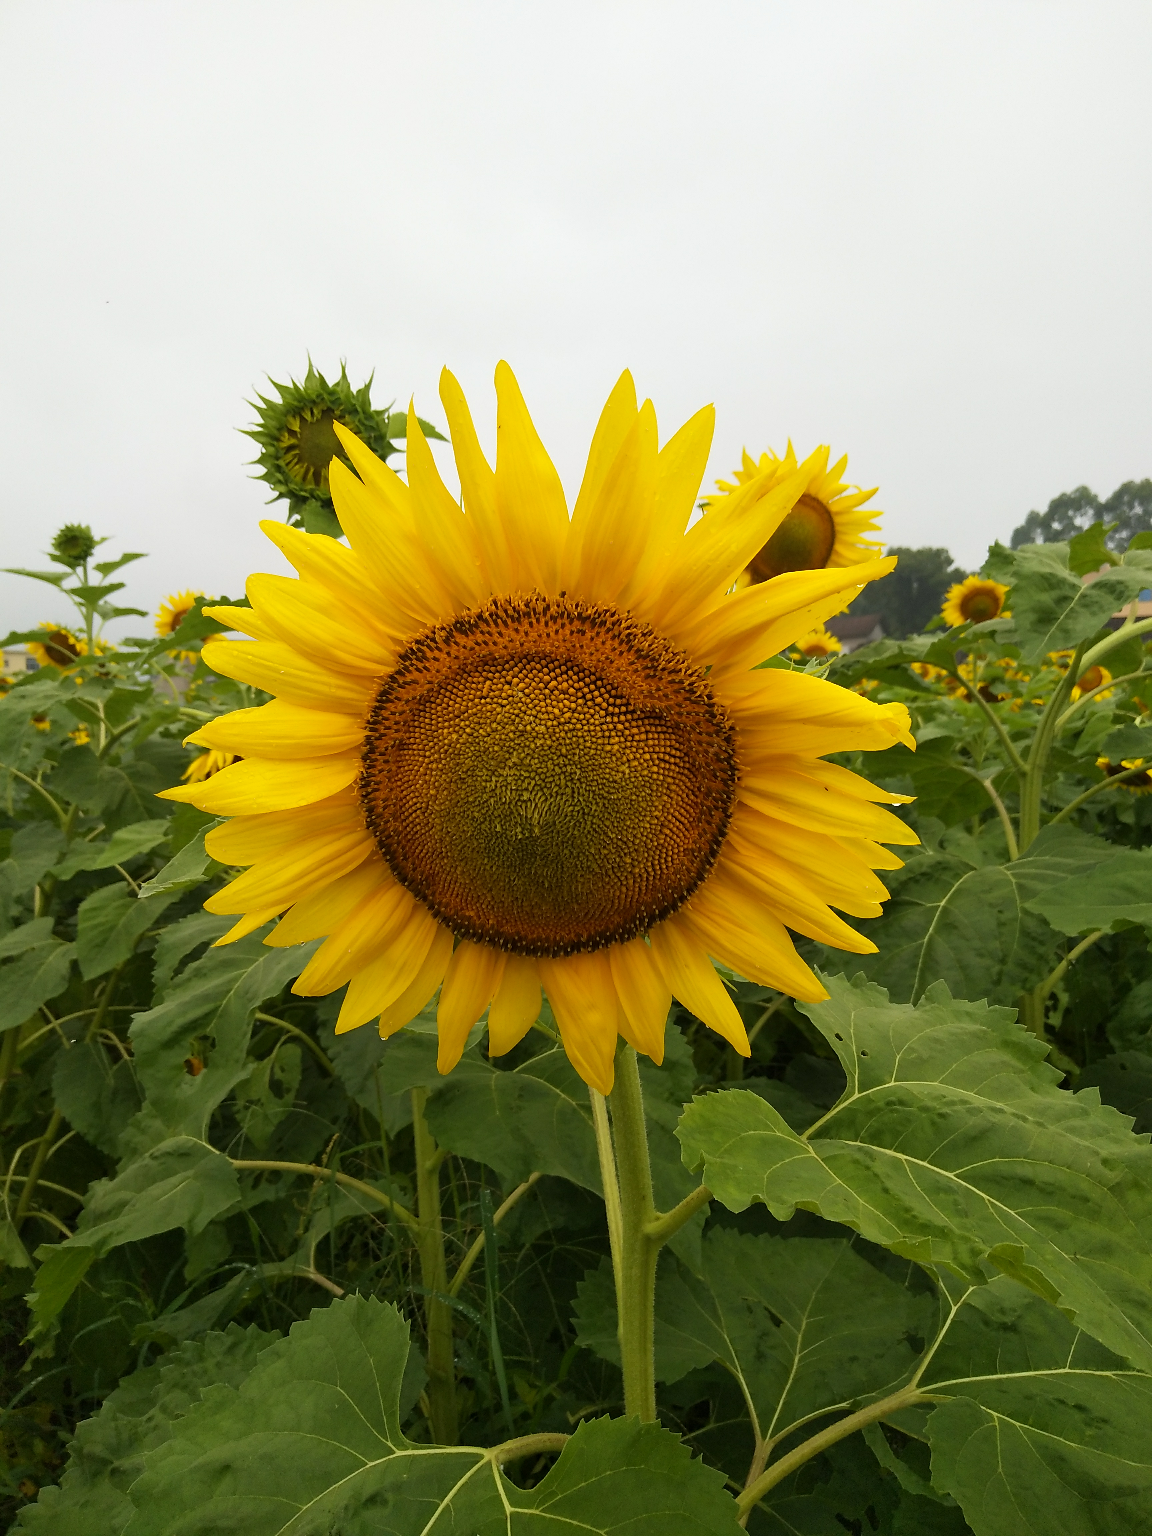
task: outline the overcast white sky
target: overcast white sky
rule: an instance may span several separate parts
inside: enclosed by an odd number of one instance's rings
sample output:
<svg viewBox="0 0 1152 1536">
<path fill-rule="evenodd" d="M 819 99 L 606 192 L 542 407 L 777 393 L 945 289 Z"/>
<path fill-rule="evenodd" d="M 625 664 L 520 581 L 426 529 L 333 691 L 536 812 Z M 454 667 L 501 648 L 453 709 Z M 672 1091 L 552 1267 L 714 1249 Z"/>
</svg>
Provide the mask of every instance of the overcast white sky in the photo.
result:
<svg viewBox="0 0 1152 1536">
<path fill-rule="evenodd" d="M 258 530 L 265 488 L 247 478 L 246 399 L 262 378 L 347 362 L 354 384 L 376 368 L 376 404 L 415 395 L 421 414 L 442 422 L 436 379 L 446 361 L 464 382 L 485 440 L 494 440 L 493 366 L 506 356 L 573 495 L 599 407 L 623 365 L 655 403 L 664 437 L 706 400 L 719 409 L 711 477 L 736 464 L 741 447 L 830 444 L 850 454 L 850 479 L 881 486 L 885 537 L 894 544 L 944 544 L 970 568 L 1032 508 L 1083 482 L 1102 494 L 1152 472 L 1149 274 L 1152 16 L 1147 0 L 734 3 L 359 3 L 355 0 L 0 0 L 0 510 L 3 564 L 35 565 L 58 524 L 77 519 L 152 557 L 132 567 L 128 598 L 147 608 L 181 585 L 237 594 L 248 570 L 284 568 Z M 0 630 L 65 617 L 49 589 L 1 576 Z"/>
</svg>

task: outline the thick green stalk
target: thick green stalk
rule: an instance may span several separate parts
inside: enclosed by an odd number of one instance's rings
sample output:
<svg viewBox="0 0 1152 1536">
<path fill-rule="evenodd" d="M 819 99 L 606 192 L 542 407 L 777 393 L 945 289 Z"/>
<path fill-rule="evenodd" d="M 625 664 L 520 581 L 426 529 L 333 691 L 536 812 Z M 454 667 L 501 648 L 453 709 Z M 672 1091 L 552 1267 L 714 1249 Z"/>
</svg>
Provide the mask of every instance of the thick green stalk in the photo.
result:
<svg viewBox="0 0 1152 1536">
<path fill-rule="evenodd" d="M 1082 669 L 1084 646 L 1083 641 L 1078 648 L 1066 673 L 1054 691 L 1043 712 L 1030 748 L 1025 772 L 1021 780 L 1018 845 L 1020 853 L 1025 854 L 1039 832 L 1045 774 L 1050 753 L 1065 704 Z"/>
<path fill-rule="evenodd" d="M 655 1273 L 660 1244 L 646 1230 L 656 1216 L 642 1096 L 636 1053 L 627 1045 L 617 1055 L 615 1085 L 610 1099 L 620 1195 L 621 1217 L 621 1245 L 618 1288 L 618 1331 L 624 1380 L 625 1414 L 638 1416 L 643 1422 L 656 1422 L 653 1336 L 654 1332 Z"/>
<path fill-rule="evenodd" d="M 425 1296 L 425 1313 L 428 1347 L 427 1358 L 428 1386 L 427 1391 L 433 1440 L 439 1444 L 456 1445 L 459 1433 L 455 1385 L 455 1370 L 452 1311 L 446 1299 L 448 1284 L 441 1211 L 439 1151 L 425 1120 L 426 1089 L 411 1089 L 416 1168 L 418 1229 L 417 1241 Z"/>
</svg>

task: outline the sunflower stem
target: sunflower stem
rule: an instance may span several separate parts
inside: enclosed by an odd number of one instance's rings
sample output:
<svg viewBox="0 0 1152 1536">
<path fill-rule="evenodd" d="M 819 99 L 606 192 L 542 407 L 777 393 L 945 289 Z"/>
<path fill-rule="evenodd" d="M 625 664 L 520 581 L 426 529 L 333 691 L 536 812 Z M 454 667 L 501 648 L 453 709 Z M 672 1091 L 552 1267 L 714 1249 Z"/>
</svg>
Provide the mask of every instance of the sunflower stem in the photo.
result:
<svg viewBox="0 0 1152 1536">
<path fill-rule="evenodd" d="M 440 1192 L 440 1163 L 438 1149 L 425 1119 L 426 1089 L 411 1089 L 416 1168 L 418 1229 L 417 1241 L 425 1299 L 428 1386 L 427 1391 L 433 1440 L 438 1444 L 453 1445 L 458 1442 L 458 1417 L 455 1388 L 455 1371 L 452 1309 L 444 1300 L 448 1287 Z"/>
<path fill-rule="evenodd" d="M 617 1280 L 618 1332 L 623 1373 L 626 1416 L 638 1416 L 642 1422 L 655 1422 L 654 1329 L 655 1275 L 661 1240 L 647 1229 L 656 1219 L 643 1101 L 636 1054 L 632 1046 L 624 1046 L 616 1058 L 615 1085 L 610 1100 L 621 1208 L 620 1257 Z"/>
</svg>

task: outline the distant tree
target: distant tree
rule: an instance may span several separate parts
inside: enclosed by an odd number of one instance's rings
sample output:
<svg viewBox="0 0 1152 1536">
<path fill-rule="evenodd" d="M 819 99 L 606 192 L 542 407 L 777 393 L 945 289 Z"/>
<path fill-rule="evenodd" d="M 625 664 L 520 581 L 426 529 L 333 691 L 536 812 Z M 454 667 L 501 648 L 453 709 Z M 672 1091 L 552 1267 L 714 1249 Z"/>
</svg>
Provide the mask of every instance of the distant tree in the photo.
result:
<svg viewBox="0 0 1152 1536">
<path fill-rule="evenodd" d="M 921 632 L 933 616 L 939 612 L 945 592 L 952 583 L 963 579 L 965 572 L 956 567 L 948 549 L 934 547 L 914 548 L 889 547 L 885 554 L 898 556 L 897 568 L 889 575 L 868 585 L 850 607 L 850 613 L 876 613 L 881 619 L 886 635 L 891 638 L 902 638 Z"/>
<path fill-rule="evenodd" d="M 1124 550 L 1133 536 L 1139 532 L 1152 531 L 1152 479 L 1124 482 L 1107 500 L 1101 501 L 1086 485 L 1053 498 L 1044 513 L 1033 510 L 1013 532 L 1010 543 L 1013 548 L 1032 543 L 1064 542 L 1098 521 L 1118 524 L 1106 540 L 1108 546 L 1118 552 Z"/>
</svg>

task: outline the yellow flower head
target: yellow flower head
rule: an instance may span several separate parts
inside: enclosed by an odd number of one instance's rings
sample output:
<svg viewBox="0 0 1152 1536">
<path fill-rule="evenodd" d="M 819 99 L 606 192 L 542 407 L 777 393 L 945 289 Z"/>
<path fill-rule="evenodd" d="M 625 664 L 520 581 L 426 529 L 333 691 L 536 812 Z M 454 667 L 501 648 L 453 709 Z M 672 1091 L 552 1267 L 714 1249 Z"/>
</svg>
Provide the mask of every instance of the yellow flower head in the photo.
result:
<svg viewBox="0 0 1152 1536">
<path fill-rule="evenodd" d="M 1084 670 L 1071 690 L 1072 701 L 1078 700 L 1082 695 L 1102 690 L 1094 696 L 1099 700 L 1111 698 L 1114 691 L 1105 687 L 1112 679 L 1112 674 L 1106 667 L 1094 665 Z"/>
<path fill-rule="evenodd" d="M 1131 770 L 1144 768 L 1146 759 L 1140 758 L 1126 759 L 1117 764 L 1104 757 L 1099 757 L 1095 765 L 1109 777 L 1115 777 Z M 1119 786 L 1134 794 L 1140 795 L 1152 793 L 1152 774 L 1146 771 L 1124 779 Z"/>
<path fill-rule="evenodd" d="M 198 755 L 181 776 L 181 781 L 196 784 L 203 781 L 239 760 L 237 754 L 216 749 L 211 749 Z"/>
<path fill-rule="evenodd" d="M 86 745 L 90 742 L 91 738 L 88 727 L 82 723 L 68 733 L 72 740 L 78 745 Z"/>
<path fill-rule="evenodd" d="M 970 575 L 961 582 L 953 584 L 946 593 L 941 615 L 950 627 L 967 622 L 980 623 L 1000 616 L 1004 611 L 1003 606 L 1008 588 L 1000 583 L 975 575 Z"/>
<path fill-rule="evenodd" d="M 40 626 L 44 639 L 28 642 L 28 650 L 41 666 L 54 666 L 62 670 L 70 668 L 81 657 L 87 653 L 86 640 L 65 627 L 45 623 Z"/>
<path fill-rule="evenodd" d="M 821 624 L 796 641 L 793 648 L 809 659 L 826 657 L 841 652 L 841 642 Z"/>
<path fill-rule="evenodd" d="M 196 598 L 205 596 L 201 590 L 195 589 L 172 594 L 161 604 L 155 616 L 155 631 L 158 636 L 167 636 L 175 632 L 194 605 Z"/>
<path fill-rule="evenodd" d="M 878 527 L 879 510 L 863 506 L 876 493 L 843 483 L 841 477 L 848 464 L 846 455 L 829 468 L 830 448 L 822 446 L 804 462 L 805 475 L 799 479 L 795 452 L 790 441 L 782 459 L 768 449 L 756 462 L 745 450 L 741 468 L 734 472 L 734 482 L 717 481 L 722 496 L 709 498 L 705 505 L 708 512 L 719 510 L 727 499 L 736 496 L 744 486 L 769 474 L 773 486 L 792 481 L 800 490 L 792 506 L 762 548 L 755 553 L 739 579 L 739 585 L 758 583 L 787 572 L 844 567 L 876 559 L 883 546 L 863 537 Z"/>
<path fill-rule="evenodd" d="M 203 658 L 212 671 L 269 690 L 275 701 L 220 717 L 188 740 L 246 759 L 164 796 L 233 819 L 209 832 L 205 846 L 222 864 L 250 866 L 205 905 L 239 917 L 227 940 L 281 917 L 264 941 L 276 947 L 325 938 L 294 984 L 298 995 L 324 995 L 347 985 L 336 1028 L 343 1032 L 375 1019 L 386 1037 L 413 1019 L 438 991 L 439 1070 L 450 1071 L 486 1009 L 490 1052 L 507 1053 L 534 1024 L 546 992 L 572 1065 L 600 1093 L 610 1092 L 618 1034 L 659 1062 L 672 997 L 747 1055 L 745 1026 L 712 961 L 807 1001 L 827 994 L 793 946 L 788 929 L 858 954 L 875 947 L 832 911 L 875 917 L 888 893 L 873 871 L 900 866 L 881 843 L 915 843 L 915 833 L 883 806 L 903 799 L 823 760 L 826 754 L 912 742 L 905 706 L 877 703 L 800 671 L 759 668 L 895 562 L 800 571 L 735 592 L 734 580 L 770 539 L 815 473 L 815 462 L 756 475 L 689 527 L 711 443 L 714 412 L 705 407 L 659 450 L 655 412 L 624 373 L 603 410 L 572 512 L 510 368 L 497 367 L 496 467 L 485 461 L 461 388 L 446 370 L 440 384 L 462 490 L 462 506 L 444 486 L 415 413 L 408 414 L 406 484 L 345 429 L 336 429 L 353 468 L 334 458 L 329 469 L 336 511 L 351 546 L 268 521 L 262 527 L 300 576 L 253 575 L 246 586 L 252 608 L 210 610 L 253 641 L 209 640 Z"/>
</svg>

